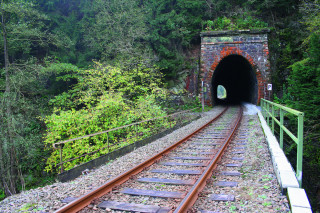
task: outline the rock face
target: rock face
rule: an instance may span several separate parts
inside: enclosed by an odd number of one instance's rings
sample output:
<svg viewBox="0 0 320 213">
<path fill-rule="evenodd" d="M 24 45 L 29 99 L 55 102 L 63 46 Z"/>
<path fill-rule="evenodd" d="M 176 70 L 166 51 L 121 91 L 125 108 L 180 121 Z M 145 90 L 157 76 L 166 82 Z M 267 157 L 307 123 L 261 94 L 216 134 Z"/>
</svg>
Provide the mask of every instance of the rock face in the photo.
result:
<svg viewBox="0 0 320 213">
<path fill-rule="evenodd" d="M 245 101 L 257 104 L 262 97 L 268 99 L 269 93 L 267 89 L 267 85 L 271 79 L 268 43 L 268 37 L 269 29 L 263 30 L 250 30 L 228 31 L 213 31 L 201 33 L 201 49 L 200 72 L 200 77 L 206 87 L 203 92 L 206 92 L 205 99 L 205 103 L 208 105 L 214 105 L 217 101 L 216 93 L 218 85 L 222 85 L 227 88 L 227 93 L 230 94 L 229 99 L 241 96 L 240 91 L 247 94 L 246 96 L 240 97 L 241 101 Z M 199 89 L 201 90 L 201 85 L 199 85 Z"/>
</svg>

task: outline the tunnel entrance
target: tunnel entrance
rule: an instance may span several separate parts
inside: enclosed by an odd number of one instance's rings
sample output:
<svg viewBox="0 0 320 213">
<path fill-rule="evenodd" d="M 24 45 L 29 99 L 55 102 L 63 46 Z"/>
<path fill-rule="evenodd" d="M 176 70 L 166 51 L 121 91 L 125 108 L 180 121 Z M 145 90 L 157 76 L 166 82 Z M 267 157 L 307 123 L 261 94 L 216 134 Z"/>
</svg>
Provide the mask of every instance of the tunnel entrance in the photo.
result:
<svg viewBox="0 0 320 213">
<path fill-rule="evenodd" d="M 201 84 L 198 85 L 204 100 L 204 104 L 211 106 L 218 104 L 237 104 L 243 101 L 258 104 L 261 98 L 269 100 L 269 94 L 267 85 L 271 83 L 271 74 L 269 57 L 268 36 L 270 29 L 263 29 L 259 30 L 239 30 L 211 31 L 201 32 L 201 49 L 200 72 Z M 218 99 L 217 89 L 219 84 L 226 89 L 226 98 Z M 203 89 L 200 85 L 204 85 Z M 197 79 L 195 75 L 194 79 Z M 224 97 L 222 94 L 220 97 Z"/>
<path fill-rule="evenodd" d="M 257 105 L 258 97 L 258 84 L 256 75 L 250 63 L 243 56 L 237 55 L 229 55 L 221 60 L 216 68 L 213 73 L 211 85 L 212 84 L 211 91 L 213 103 L 214 105 L 223 104 L 239 104 L 242 102 L 249 102 Z M 222 98 L 218 96 L 218 87 L 219 85 L 223 86 L 226 91 L 226 97 Z"/>
</svg>

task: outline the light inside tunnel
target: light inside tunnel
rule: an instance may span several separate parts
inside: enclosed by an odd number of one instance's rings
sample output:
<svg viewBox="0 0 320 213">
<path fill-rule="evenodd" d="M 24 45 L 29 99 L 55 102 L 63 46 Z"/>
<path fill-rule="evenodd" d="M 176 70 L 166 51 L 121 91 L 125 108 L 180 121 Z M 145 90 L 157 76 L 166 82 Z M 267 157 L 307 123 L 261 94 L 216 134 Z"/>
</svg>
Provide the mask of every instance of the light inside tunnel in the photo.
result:
<svg viewBox="0 0 320 213">
<path fill-rule="evenodd" d="M 222 59 L 214 71 L 212 79 L 212 99 L 214 105 L 223 104 L 239 104 L 242 102 L 247 102 L 255 104 L 257 103 L 258 92 L 258 88 L 257 79 L 254 71 L 250 63 L 243 57 L 239 55 L 231 55 Z M 219 98 L 218 90 L 219 85 L 224 87 L 226 91 L 227 96 L 224 98 Z"/>
<path fill-rule="evenodd" d="M 220 99 L 226 99 L 227 97 L 227 93 L 225 87 L 221 85 L 218 85 L 217 88 L 217 98 Z"/>
</svg>

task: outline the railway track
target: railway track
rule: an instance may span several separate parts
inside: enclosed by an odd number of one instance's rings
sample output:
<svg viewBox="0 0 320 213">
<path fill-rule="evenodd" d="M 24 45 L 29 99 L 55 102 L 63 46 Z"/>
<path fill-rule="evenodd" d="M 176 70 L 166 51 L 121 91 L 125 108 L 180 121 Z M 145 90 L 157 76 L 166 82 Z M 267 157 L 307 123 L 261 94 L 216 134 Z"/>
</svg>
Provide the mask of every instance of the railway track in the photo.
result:
<svg viewBox="0 0 320 213">
<path fill-rule="evenodd" d="M 201 210 L 193 206 L 197 199 L 201 191 L 205 186 L 207 181 L 212 175 L 213 170 L 217 167 L 217 164 L 234 136 L 242 118 L 242 107 L 227 108 L 220 114 L 205 125 L 190 135 L 142 163 L 112 179 L 103 185 L 71 202 L 55 212 L 89 212 L 93 210 L 96 212 L 113 211 L 148 212 L 196 212 Z M 226 200 L 230 200 L 234 199 L 233 195 L 212 194 L 207 199 Z M 227 175 L 239 175 L 239 172 L 227 172 Z M 99 207 L 92 210 L 92 206 Z M 240 152 L 243 147 L 239 147 Z"/>
</svg>

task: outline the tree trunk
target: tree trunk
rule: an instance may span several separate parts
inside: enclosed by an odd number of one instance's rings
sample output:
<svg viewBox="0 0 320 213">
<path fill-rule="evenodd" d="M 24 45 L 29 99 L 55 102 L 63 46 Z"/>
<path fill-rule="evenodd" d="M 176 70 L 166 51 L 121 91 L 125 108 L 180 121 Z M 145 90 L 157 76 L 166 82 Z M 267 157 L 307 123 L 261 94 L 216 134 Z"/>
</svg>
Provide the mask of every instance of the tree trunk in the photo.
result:
<svg viewBox="0 0 320 213">
<path fill-rule="evenodd" d="M 16 193 L 17 172 L 16 157 L 16 153 L 13 138 L 13 131 L 12 133 L 13 126 L 11 121 L 12 117 L 12 112 L 10 96 L 11 96 L 10 80 L 9 65 L 10 67 L 8 52 L 6 24 L 5 19 L 4 12 L 1 6 L 1 24 L 3 35 L 4 54 L 5 66 L 5 73 L 6 89 L 4 97 L 5 101 L 6 108 L 7 126 L 7 132 L 6 136 L 9 149 L 8 150 L 10 156 L 8 160 L 7 165 L 2 162 L 3 169 L 4 171 L 2 179 L 3 183 L 2 184 L 5 190 L 6 196 L 9 196 Z M 3 161 L 3 150 L 1 150 L 1 157 Z M 1 144 L 1 149 L 3 149 L 3 144 Z M 3 0 L 1 0 L 1 4 L 3 4 Z M 5 176 L 7 173 L 7 177 Z"/>
</svg>

